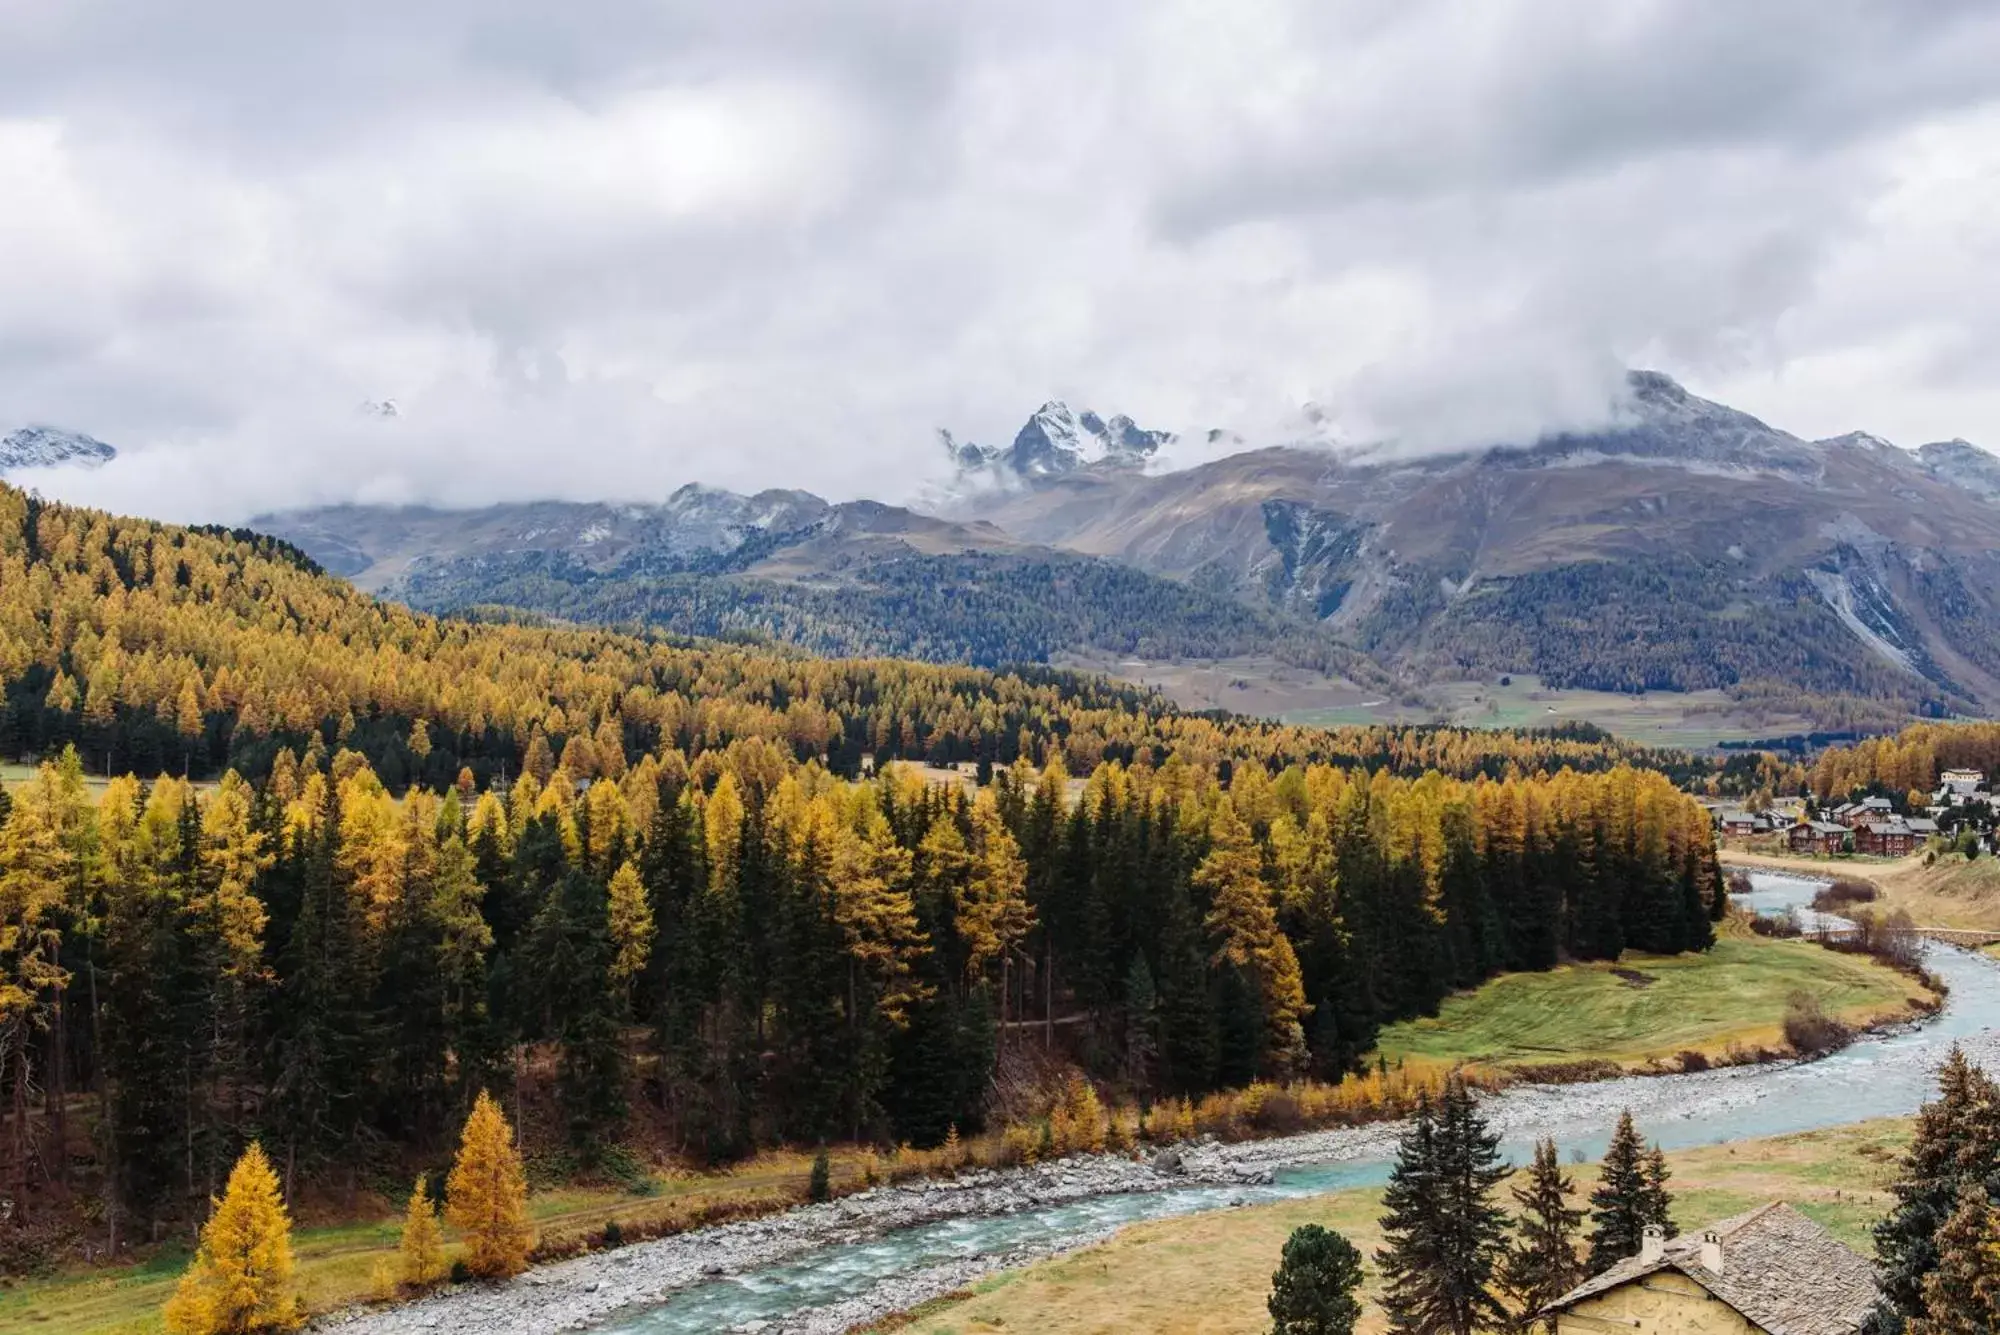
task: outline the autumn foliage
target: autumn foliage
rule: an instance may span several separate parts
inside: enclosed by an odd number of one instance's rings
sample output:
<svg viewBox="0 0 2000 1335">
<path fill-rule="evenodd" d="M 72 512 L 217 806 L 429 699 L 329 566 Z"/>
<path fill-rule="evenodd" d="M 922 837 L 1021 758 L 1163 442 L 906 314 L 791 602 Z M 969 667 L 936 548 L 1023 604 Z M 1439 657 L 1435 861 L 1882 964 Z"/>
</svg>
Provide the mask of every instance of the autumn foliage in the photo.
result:
<svg viewBox="0 0 2000 1335">
<path fill-rule="evenodd" d="M 197 1255 L 165 1308 L 165 1322 L 172 1335 L 245 1335 L 296 1330 L 304 1321 L 304 1311 L 293 1282 L 294 1262 L 290 1244 L 290 1221 L 279 1191 L 278 1180 L 260 1146 L 252 1143 L 230 1174 L 225 1193 L 202 1231 Z"/>
<path fill-rule="evenodd" d="M 399 1242 L 400 1281 L 405 1287 L 416 1290 L 428 1289 L 438 1283 L 446 1274 L 447 1266 L 443 1235 L 425 1177 L 418 1176 L 409 1200 Z"/>
<path fill-rule="evenodd" d="M 465 1243 L 464 1263 L 468 1272 L 480 1278 L 505 1278 L 524 1270 L 534 1237 L 527 1218 L 525 1170 L 512 1131 L 499 1105 L 482 1090 L 463 1130 L 460 1148 L 447 1182 L 447 1212 L 450 1222 L 463 1232 Z"/>
</svg>

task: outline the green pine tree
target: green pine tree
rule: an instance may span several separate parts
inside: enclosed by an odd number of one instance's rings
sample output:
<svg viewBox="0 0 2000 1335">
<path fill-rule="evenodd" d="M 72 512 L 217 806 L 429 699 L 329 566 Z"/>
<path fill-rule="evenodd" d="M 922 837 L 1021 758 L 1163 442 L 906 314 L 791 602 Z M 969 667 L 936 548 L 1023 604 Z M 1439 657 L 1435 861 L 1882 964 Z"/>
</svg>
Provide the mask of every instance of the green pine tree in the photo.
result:
<svg viewBox="0 0 2000 1335">
<path fill-rule="evenodd" d="M 1384 1307 L 1390 1318 L 1390 1329 L 1402 1335 L 1462 1335 L 1507 1322 L 1506 1310 L 1493 1291 L 1495 1269 L 1505 1249 L 1506 1216 L 1493 1200 L 1494 1190 L 1507 1174 L 1495 1135 L 1488 1129 L 1462 1079 L 1452 1077 L 1435 1107 L 1424 1098 L 1403 1139 L 1384 1199 L 1388 1211 L 1381 1221 L 1387 1245 L 1378 1257 L 1385 1282 Z"/>
<path fill-rule="evenodd" d="M 1355 1294 L 1362 1281 L 1361 1256 L 1347 1239 L 1314 1223 L 1295 1229 L 1284 1245 L 1279 1269 L 1274 1273 L 1267 1308 L 1273 1320 L 1272 1335 L 1351 1335 L 1362 1311 Z"/>
<path fill-rule="evenodd" d="M 537 992 L 550 1034 L 558 1043 L 557 1092 L 573 1145 L 593 1150 L 617 1127 L 625 1112 L 625 1056 L 618 1029 L 623 998 L 610 973 L 615 950 L 610 937 L 607 890 L 602 882 L 578 868 L 564 874 L 555 893 L 543 907 L 528 935 L 529 952 L 539 972 Z"/>
<path fill-rule="evenodd" d="M 1517 1308 L 1517 1325 L 1524 1332 L 1539 1324 L 1535 1314 L 1582 1282 L 1585 1270 L 1577 1253 L 1578 1234 L 1586 1212 L 1569 1204 L 1573 1183 L 1562 1171 L 1554 1140 L 1539 1141 L 1525 1180 L 1511 1192 L 1520 1209 L 1515 1239 L 1501 1265 L 1501 1287 Z"/>
<path fill-rule="evenodd" d="M 813 1203 L 822 1203 L 831 1199 L 831 1171 L 829 1153 L 823 1145 L 816 1154 L 811 1166 L 808 1187 L 808 1200 Z"/>
<path fill-rule="evenodd" d="M 1647 1186 L 1646 1151 L 1628 1109 L 1622 1113 L 1601 1166 L 1600 1180 L 1591 1197 L 1590 1271 L 1596 1274 L 1641 1251 L 1646 1225 L 1654 1222 L 1652 1201 Z"/>
<path fill-rule="evenodd" d="M 1672 1196 L 1667 1186 L 1671 1176 L 1663 1150 L 1656 1144 L 1646 1154 L 1643 1166 L 1643 1208 L 1645 1225 L 1659 1228 L 1667 1239 L 1678 1237 L 1679 1230 L 1671 1218 Z"/>
</svg>

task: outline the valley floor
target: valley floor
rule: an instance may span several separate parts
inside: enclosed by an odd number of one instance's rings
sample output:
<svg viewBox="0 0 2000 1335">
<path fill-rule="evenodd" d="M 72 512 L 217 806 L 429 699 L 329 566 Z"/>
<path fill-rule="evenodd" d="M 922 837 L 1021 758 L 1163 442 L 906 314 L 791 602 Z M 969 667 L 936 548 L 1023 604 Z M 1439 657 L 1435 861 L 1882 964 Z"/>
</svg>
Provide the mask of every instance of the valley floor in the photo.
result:
<svg viewBox="0 0 2000 1335">
<path fill-rule="evenodd" d="M 1619 965 L 1572 966 L 1546 974 L 1508 975 L 1447 1002 L 1439 1018 L 1394 1026 L 1382 1036 L 1384 1057 L 1427 1065 L 1468 1060 L 1502 1068 L 1571 1063 L 1614 1063 L 1633 1069 L 1680 1069 L 1678 1060 L 1648 1066 L 1693 1048 L 1720 1062 L 1735 1048 L 1781 1048 L 1779 1028 L 1790 992 L 1808 990 L 1832 1013 L 1857 1026 L 1907 1017 L 1927 994 L 1910 978 L 1861 957 L 1838 954 L 1807 943 L 1727 936 L 1705 956 L 1629 957 Z M 0 1329 L 38 1330 L 54 1335 L 148 1335 L 159 1330 L 159 1311 L 187 1260 L 184 1249 L 167 1246 L 138 1267 L 81 1269 L 0 1290 Z M 658 1217 L 665 1208 L 801 1200 L 811 1164 L 806 1155 L 782 1153 L 763 1156 L 724 1175 L 651 1175 L 633 1187 L 557 1188 L 534 1193 L 530 1207 L 544 1236 Z M 296 1235 L 301 1284 L 314 1311 L 332 1311 L 369 1298 L 375 1265 L 394 1254 L 399 1221 L 391 1201 L 371 1199 L 360 1221 L 318 1223 L 321 1212 L 309 1213 Z M 834 1181 L 853 1186 L 861 1175 L 861 1152 L 847 1149 L 834 1154 Z"/>
<path fill-rule="evenodd" d="M 1719 854 L 1722 865 L 1788 872 L 1807 877 L 1857 880 L 1876 885 L 1882 896 L 1873 907 L 1880 911 L 1907 910 L 1918 925 L 1979 930 L 2000 930 L 2000 860 L 1986 855 L 1969 861 L 1958 854 L 1947 854 L 1926 866 L 1922 854 L 1895 860 L 1783 856 L 1726 849 Z"/>
<path fill-rule="evenodd" d="M 1293 1229 L 1312 1222 L 1343 1233 L 1369 1258 L 1380 1243 L 1381 1191 L 1371 1188 L 1133 1225 L 1104 1243 L 981 1281 L 969 1295 L 939 1301 L 908 1318 L 875 1327 L 918 1335 L 954 1335 L 1030 1331 L 1043 1335 L 1116 1335 L 1139 1330 L 1166 1335 L 1259 1335 L 1270 1328 L 1264 1304 L 1283 1244 Z M 1870 1227 L 1889 1205 L 1887 1185 L 1911 1133 L 1909 1119 L 1890 1119 L 1669 1154 L 1677 1223 L 1685 1230 L 1775 1199 L 1788 1200 L 1865 1254 Z M 1382 1331 L 1385 1323 L 1374 1300 L 1379 1277 L 1370 1261 L 1362 1332 Z M 1594 1166 L 1572 1167 L 1581 1205 L 1596 1177 Z"/>
</svg>

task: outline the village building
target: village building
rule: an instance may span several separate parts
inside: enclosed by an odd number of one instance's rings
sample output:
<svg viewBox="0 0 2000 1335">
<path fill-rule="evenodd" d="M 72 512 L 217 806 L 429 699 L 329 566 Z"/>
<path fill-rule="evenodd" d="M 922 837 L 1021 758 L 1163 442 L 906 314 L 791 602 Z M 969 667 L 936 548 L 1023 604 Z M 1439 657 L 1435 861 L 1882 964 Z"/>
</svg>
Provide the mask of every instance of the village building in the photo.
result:
<svg viewBox="0 0 2000 1335">
<path fill-rule="evenodd" d="M 1717 820 L 1720 831 L 1726 837 L 1746 838 L 1771 832 L 1773 827 L 1769 818 L 1763 814 L 1737 810 L 1718 812 Z"/>
<path fill-rule="evenodd" d="M 1658 1229 L 1649 1229 L 1642 1252 L 1591 1279 L 1544 1310 L 1558 1335 L 1818 1335 L 1856 1335 L 1879 1298 L 1872 1264 L 1787 1203 L 1773 1203 L 1712 1225 L 1708 1230 L 1667 1241 Z"/>
<path fill-rule="evenodd" d="M 1946 769 L 1940 776 L 1940 785 L 1933 797 L 1934 801 L 1946 805 L 1954 805 L 1971 799 L 1985 787 L 1985 776 L 1982 771 L 1967 769 Z"/>
<path fill-rule="evenodd" d="M 1836 808 L 1832 814 L 1832 819 L 1851 830 L 1869 822 L 1882 821 L 1894 816 L 1894 807 L 1888 798 L 1870 797 L 1855 803 L 1846 804 Z"/>
<path fill-rule="evenodd" d="M 1787 830 L 1787 841 L 1791 852 L 1831 855 L 1842 851 L 1849 833 L 1846 827 L 1828 821 L 1802 821 Z"/>
<path fill-rule="evenodd" d="M 1903 821 L 1877 821 L 1858 826 L 1854 832 L 1856 851 L 1867 855 L 1894 857 L 1906 856 L 1914 851 L 1919 842 L 1919 836 Z"/>
</svg>

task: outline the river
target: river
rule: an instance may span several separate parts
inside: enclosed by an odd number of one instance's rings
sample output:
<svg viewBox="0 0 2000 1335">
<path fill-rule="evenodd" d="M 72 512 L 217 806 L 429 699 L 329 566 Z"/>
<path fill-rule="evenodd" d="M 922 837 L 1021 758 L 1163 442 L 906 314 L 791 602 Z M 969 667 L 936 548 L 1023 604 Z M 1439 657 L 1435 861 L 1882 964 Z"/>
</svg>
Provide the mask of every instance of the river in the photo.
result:
<svg viewBox="0 0 2000 1335">
<path fill-rule="evenodd" d="M 958 1287 L 982 1271 L 1052 1253 L 1137 1221 L 1381 1183 L 1387 1176 L 1392 1140 L 1389 1129 L 1374 1126 L 1232 1148 L 1233 1154 L 1276 1170 L 1270 1185 L 1129 1191 L 981 1217 L 953 1218 L 894 1230 L 871 1240 L 816 1248 L 778 1264 L 753 1266 L 681 1288 L 659 1305 L 620 1311 L 593 1328 L 603 1335 L 683 1335 L 740 1329 L 792 1332 L 843 1329 L 848 1322 Z M 1934 945 L 1925 962 L 1951 989 L 1941 1014 L 1919 1027 L 1864 1039 L 1838 1054 L 1811 1063 L 1740 1067 L 1691 1075 L 1635 1077 L 1579 1085 L 1518 1087 L 1483 1100 L 1482 1108 L 1515 1161 L 1523 1160 L 1537 1137 L 1554 1136 L 1567 1156 L 1598 1157 L 1620 1109 L 1631 1107 L 1647 1137 L 1675 1149 L 1787 1133 L 1912 1111 L 1929 1096 L 1935 1067 L 1950 1043 L 1959 1042 L 1991 1069 L 2000 1070 L 2000 965 L 1972 952 Z M 1758 872 L 1744 904 L 1766 914 L 1805 905 L 1818 883 Z"/>
</svg>

